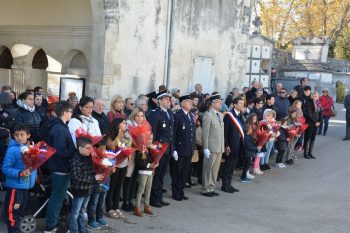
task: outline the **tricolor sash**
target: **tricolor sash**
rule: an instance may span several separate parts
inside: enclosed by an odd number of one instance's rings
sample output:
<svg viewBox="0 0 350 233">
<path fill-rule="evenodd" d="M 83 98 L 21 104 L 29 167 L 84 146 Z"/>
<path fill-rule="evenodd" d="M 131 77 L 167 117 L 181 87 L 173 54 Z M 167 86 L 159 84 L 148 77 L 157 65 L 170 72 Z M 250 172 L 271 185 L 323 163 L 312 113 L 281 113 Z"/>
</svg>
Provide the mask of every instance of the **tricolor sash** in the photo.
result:
<svg viewBox="0 0 350 233">
<path fill-rule="evenodd" d="M 244 139 L 244 133 L 243 128 L 240 121 L 230 112 L 225 113 L 228 114 L 231 119 L 235 125 L 238 129 L 241 135 L 242 139 Z"/>
</svg>

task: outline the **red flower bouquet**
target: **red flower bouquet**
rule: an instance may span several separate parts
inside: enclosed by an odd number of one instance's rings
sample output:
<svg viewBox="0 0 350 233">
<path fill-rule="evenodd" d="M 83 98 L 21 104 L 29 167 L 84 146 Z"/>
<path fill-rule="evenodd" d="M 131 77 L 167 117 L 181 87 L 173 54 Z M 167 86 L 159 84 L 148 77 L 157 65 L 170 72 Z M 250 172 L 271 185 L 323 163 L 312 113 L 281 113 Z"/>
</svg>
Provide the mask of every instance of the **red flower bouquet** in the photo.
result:
<svg viewBox="0 0 350 233">
<path fill-rule="evenodd" d="M 288 142 L 292 142 L 294 138 L 297 134 L 298 132 L 298 128 L 300 127 L 290 127 L 286 129 L 288 137 L 288 139 L 287 137 Z"/>
<path fill-rule="evenodd" d="M 271 126 L 274 132 L 278 132 L 281 126 L 280 122 L 276 121 L 273 121 L 271 124 Z"/>
<path fill-rule="evenodd" d="M 261 147 L 269 140 L 271 134 L 270 132 L 270 128 L 268 126 L 265 122 L 260 122 L 256 133 L 257 137 L 258 145 L 256 146 Z"/>
<path fill-rule="evenodd" d="M 297 134 L 300 135 L 310 126 L 306 123 L 303 123 L 305 124 L 301 124 L 298 128 L 298 130 Z"/>
<path fill-rule="evenodd" d="M 92 158 L 94 170 L 96 174 L 102 174 L 104 175 L 103 180 L 99 181 L 100 183 L 104 183 L 110 175 L 115 167 L 116 161 L 115 159 L 111 159 L 106 156 L 106 151 L 97 149 L 93 155 L 92 153 Z"/>
<path fill-rule="evenodd" d="M 128 127 L 129 133 L 132 138 L 134 143 L 135 143 L 138 150 L 143 151 L 143 149 L 149 145 L 152 140 L 152 130 L 150 125 L 147 121 L 143 121 L 142 124 L 138 125 L 128 125 Z"/>
<path fill-rule="evenodd" d="M 116 166 L 120 165 L 123 161 L 130 157 L 135 151 L 136 149 L 132 147 L 122 147 L 124 148 L 119 148 L 118 151 L 119 151 L 115 157 L 116 162 L 115 166 Z"/>
<path fill-rule="evenodd" d="M 90 139 L 92 141 L 92 145 L 95 145 L 102 140 L 104 136 L 103 135 L 97 136 L 93 136 L 87 133 L 84 129 L 80 128 L 78 128 L 75 132 L 76 139 L 77 138 L 82 137 L 86 137 Z"/>
<path fill-rule="evenodd" d="M 30 169 L 30 171 L 36 170 L 37 169 L 44 163 L 53 155 L 56 153 L 56 149 L 53 148 L 47 145 L 47 143 L 43 141 L 41 141 L 36 144 L 26 146 L 28 147 L 23 151 L 21 150 L 22 155 L 22 159 L 25 165 L 25 169 Z"/>
<path fill-rule="evenodd" d="M 153 162 L 159 162 L 163 155 L 167 149 L 168 148 L 168 144 L 166 143 L 154 142 L 149 148 L 151 156 Z"/>
</svg>

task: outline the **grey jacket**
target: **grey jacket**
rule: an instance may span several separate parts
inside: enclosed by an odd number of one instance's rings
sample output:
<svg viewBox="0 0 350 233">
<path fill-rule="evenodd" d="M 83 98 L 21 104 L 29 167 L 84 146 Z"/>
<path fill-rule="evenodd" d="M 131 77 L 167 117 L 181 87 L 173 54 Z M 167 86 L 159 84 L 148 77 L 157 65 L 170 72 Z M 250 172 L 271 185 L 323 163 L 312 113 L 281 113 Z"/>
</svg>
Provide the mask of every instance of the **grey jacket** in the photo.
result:
<svg viewBox="0 0 350 233">
<path fill-rule="evenodd" d="M 204 113 L 202 121 L 202 139 L 203 149 L 208 149 L 212 153 L 223 153 L 224 151 L 224 126 L 223 117 L 222 113 L 219 113 L 220 120 L 220 122 L 214 110 L 210 110 Z"/>
</svg>

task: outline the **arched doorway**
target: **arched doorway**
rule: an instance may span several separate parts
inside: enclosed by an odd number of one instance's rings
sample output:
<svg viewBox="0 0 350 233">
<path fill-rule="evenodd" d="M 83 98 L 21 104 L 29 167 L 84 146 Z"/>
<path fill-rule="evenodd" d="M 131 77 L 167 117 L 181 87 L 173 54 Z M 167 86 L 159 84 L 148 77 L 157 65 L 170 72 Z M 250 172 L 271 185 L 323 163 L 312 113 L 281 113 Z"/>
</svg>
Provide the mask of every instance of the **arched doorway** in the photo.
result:
<svg viewBox="0 0 350 233">
<path fill-rule="evenodd" d="M 0 46 L 0 81 L 2 84 L 3 85 L 11 85 L 10 80 L 12 69 L 13 62 L 13 58 L 11 52 L 9 48 L 5 46 Z"/>
</svg>

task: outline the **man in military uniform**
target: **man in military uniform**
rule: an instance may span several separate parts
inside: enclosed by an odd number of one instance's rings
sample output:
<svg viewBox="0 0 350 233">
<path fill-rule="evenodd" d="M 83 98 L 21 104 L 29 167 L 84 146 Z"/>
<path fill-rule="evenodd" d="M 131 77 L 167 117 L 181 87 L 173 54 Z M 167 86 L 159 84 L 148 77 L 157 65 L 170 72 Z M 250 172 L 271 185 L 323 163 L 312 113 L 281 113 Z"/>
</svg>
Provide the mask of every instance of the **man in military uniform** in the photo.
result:
<svg viewBox="0 0 350 233">
<path fill-rule="evenodd" d="M 174 116 L 170 108 L 171 105 L 170 96 L 166 90 L 165 90 L 158 93 L 157 96 L 159 107 L 153 111 L 150 115 L 148 119 L 149 122 L 152 127 L 153 139 L 154 141 L 158 141 L 162 143 L 168 143 L 169 145 L 167 150 L 164 154 L 159 162 L 159 166 L 156 168 L 155 173 L 153 180 L 151 195 L 151 205 L 158 208 L 169 205 L 169 203 L 163 201 L 163 181 L 167 168 L 170 159 L 174 149 L 172 140 L 173 132 L 174 120 Z"/>
<path fill-rule="evenodd" d="M 172 199 L 179 201 L 186 200 L 189 198 L 184 195 L 184 190 L 190 168 L 191 160 L 194 151 L 195 141 L 195 123 L 192 112 L 190 112 L 192 108 L 192 102 L 189 95 L 186 95 L 179 98 L 181 109 L 175 114 L 174 119 L 174 151 L 172 155 L 171 163 L 172 175 Z"/>
</svg>

